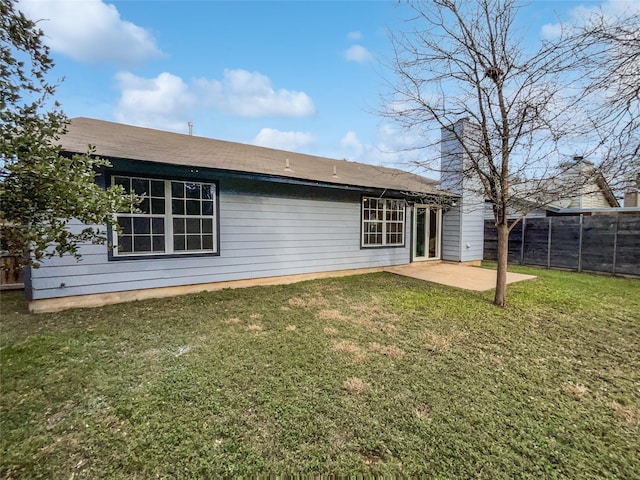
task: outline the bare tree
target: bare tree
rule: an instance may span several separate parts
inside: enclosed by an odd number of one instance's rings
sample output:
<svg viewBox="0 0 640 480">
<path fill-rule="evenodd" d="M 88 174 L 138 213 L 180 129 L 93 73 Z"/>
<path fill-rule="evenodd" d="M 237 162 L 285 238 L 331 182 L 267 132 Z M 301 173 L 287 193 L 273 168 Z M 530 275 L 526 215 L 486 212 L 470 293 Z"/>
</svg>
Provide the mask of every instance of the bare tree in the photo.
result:
<svg viewBox="0 0 640 480">
<path fill-rule="evenodd" d="M 623 189 L 634 183 L 640 174 L 640 7 L 636 6 L 613 15 L 600 9 L 589 12 L 588 16 L 580 19 L 578 25 L 566 25 L 567 38 L 571 38 L 574 43 L 581 46 L 589 72 L 589 80 L 586 86 L 593 131 L 599 136 L 601 146 L 600 154 L 603 159 L 603 164 L 617 170 L 617 180 L 612 186 L 617 189 Z"/>
<path fill-rule="evenodd" d="M 598 163 L 576 175 L 568 175 L 576 166 L 566 160 L 577 154 L 586 157 L 602 145 L 586 144 L 582 141 L 592 130 L 590 113 L 584 108 L 583 99 L 594 92 L 581 88 L 593 80 L 588 51 L 595 46 L 594 42 L 582 44 L 576 40 L 576 31 L 564 32 L 552 41 L 540 40 L 534 47 L 516 30 L 515 21 L 521 7 L 513 0 L 437 0 L 429 2 L 410 2 L 412 30 L 391 36 L 395 54 L 391 62 L 394 78 L 389 83 L 389 100 L 381 113 L 406 129 L 426 139 L 432 138 L 434 129 L 441 130 L 442 136 L 411 147 L 425 154 L 416 162 L 422 167 L 439 172 L 443 180 L 457 174 L 468 181 L 464 186 L 482 201 L 474 208 L 483 208 L 483 199 L 491 202 L 498 235 L 498 263 L 494 304 L 505 306 L 508 242 L 509 232 L 527 211 L 584 191 L 602 171 Z M 448 148 L 441 159 L 441 147 L 453 141 L 457 143 L 457 149 Z"/>
</svg>

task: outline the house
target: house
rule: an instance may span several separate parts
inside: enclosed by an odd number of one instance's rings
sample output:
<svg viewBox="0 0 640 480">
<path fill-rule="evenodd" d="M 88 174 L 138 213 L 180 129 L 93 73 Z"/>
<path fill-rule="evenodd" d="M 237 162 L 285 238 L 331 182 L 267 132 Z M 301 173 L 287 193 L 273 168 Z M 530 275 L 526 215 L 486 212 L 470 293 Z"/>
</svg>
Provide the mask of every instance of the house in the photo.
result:
<svg viewBox="0 0 640 480">
<path fill-rule="evenodd" d="M 517 218 L 524 215 L 530 218 L 563 215 L 574 215 L 607 209 L 618 209 L 620 205 L 603 174 L 596 171 L 592 162 L 586 160 L 582 157 L 576 155 L 571 162 L 561 166 L 561 172 L 555 178 L 545 181 L 540 188 L 540 182 L 531 181 L 513 185 L 513 206 L 507 215 L 511 218 Z M 494 220 L 492 205 L 489 201 L 485 203 L 485 220 Z"/>
<path fill-rule="evenodd" d="M 463 190 L 450 192 L 439 189 L 435 181 L 405 171 L 139 127 L 86 118 L 74 118 L 60 141 L 64 154 L 85 153 L 89 144 L 96 147 L 96 154 L 111 161 L 112 167 L 101 172 L 97 180 L 102 185 L 119 184 L 127 191 L 144 196 L 139 212 L 120 212 L 114 218 L 120 229 L 108 228 L 109 245 L 82 245 L 80 262 L 69 256 L 48 259 L 38 268 L 28 270 L 24 286 L 32 311 L 48 311 L 246 285 L 283 283 L 318 277 L 377 271 L 390 266 L 430 260 L 481 261 L 483 240 L 482 215 L 475 229 L 465 229 L 459 204 L 464 202 Z"/>
</svg>

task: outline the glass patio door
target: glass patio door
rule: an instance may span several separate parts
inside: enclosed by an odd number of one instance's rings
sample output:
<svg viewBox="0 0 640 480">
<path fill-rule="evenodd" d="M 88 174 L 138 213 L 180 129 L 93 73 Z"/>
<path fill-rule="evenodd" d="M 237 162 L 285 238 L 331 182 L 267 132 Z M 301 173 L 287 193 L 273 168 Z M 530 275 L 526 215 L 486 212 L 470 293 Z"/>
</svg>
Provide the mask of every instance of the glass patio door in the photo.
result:
<svg viewBox="0 0 640 480">
<path fill-rule="evenodd" d="M 415 205 L 414 213 L 413 238 L 414 251 L 413 260 L 416 261 L 436 259 L 440 259 L 441 229 L 441 208 L 436 206 L 422 205 Z"/>
</svg>

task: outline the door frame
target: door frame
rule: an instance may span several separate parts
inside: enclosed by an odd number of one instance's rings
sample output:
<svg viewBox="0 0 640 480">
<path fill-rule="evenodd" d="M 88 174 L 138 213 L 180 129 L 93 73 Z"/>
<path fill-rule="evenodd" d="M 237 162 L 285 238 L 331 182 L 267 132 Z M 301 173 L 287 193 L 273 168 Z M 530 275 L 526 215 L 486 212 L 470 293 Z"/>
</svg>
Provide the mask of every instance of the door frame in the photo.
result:
<svg viewBox="0 0 640 480">
<path fill-rule="evenodd" d="M 440 260 L 441 258 L 442 234 L 442 208 L 440 205 L 426 204 L 414 204 L 413 212 L 412 231 L 412 262 Z M 426 210 L 427 220 L 425 223 L 425 251 L 426 255 L 422 257 L 417 257 L 417 241 L 418 229 L 417 227 L 418 209 L 422 209 Z M 430 213 L 432 210 L 436 210 L 436 252 L 435 256 L 431 257 L 428 256 L 429 249 L 428 246 L 428 241 L 430 233 Z"/>
</svg>

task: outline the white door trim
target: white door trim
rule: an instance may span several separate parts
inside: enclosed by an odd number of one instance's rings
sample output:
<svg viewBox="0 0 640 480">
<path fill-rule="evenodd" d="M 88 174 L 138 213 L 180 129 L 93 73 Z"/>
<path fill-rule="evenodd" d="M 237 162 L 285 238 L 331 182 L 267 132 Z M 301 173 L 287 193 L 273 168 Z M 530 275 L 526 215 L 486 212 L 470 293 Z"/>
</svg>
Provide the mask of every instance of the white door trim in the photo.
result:
<svg viewBox="0 0 640 480">
<path fill-rule="evenodd" d="M 441 260 L 442 225 L 442 206 L 425 204 L 414 204 L 412 228 L 412 261 L 420 261 Z M 423 235 L 424 235 L 424 256 L 417 256 L 418 244 L 418 210 L 424 208 L 426 216 Z M 430 228 L 430 216 L 432 211 L 435 211 L 436 215 L 435 250 L 435 255 L 429 257 L 429 239 L 431 235 Z"/>
</svg>

